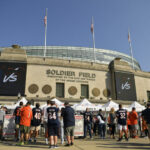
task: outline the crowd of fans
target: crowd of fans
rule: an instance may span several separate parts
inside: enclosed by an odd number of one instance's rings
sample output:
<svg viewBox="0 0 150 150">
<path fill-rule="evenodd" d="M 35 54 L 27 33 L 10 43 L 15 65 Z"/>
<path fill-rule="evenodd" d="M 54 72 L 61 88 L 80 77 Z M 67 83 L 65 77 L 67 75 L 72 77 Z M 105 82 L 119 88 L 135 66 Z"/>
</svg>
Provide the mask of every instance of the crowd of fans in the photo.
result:
<svg viewBox="0 0 150 150">
<path fill-rule="evenodd" d="M 36 102 L 36 106 L 33 109 L 30 107 L 31 103 L 27 102 L 25 106 L 21 101 L 20 105 L 15 109 L 13 115 L 15 116 L 16 132 L 15 137 L 17 142 L 20 142 L 16 145 L 22 145 L 27 144 L 32 142 L 36 143 L 39 132 L 42 124 L 45 130 L 45 140 L 46 144 L 49 144 L 49 148 L 58 148 L 57 142 L 58 136 L 60 136 L 62 145 L 64 142 L 64 138 L 67 141 L 65 146 L 70 146 L 74 145 L 74 140 L 75 118 L 75 113 L 72 107 L 71 108 L 68 102 L 64 102 L 64 107 L 60 111 L 54 101 L 48 100 L 46 106 L 42 109 L 40 108 L 40 104 Z M 87 133 L 92 140 L 95 135 L 102 139 L 106 139 L 106 133 L 111 136 L 109 137 L 114 139 L 117 131 L 118 135 L 117 141 L 122 141 L 124 138 L 127 142 L 131 138 L 137 138 L 140 136 L 148 136 L 150 140 L 150 104 L 148 103 L 146 109 L 139 113 L 136 112 L 136 108 L 133 107 L 131 112 L 129 112 L 123 108 L 120 103 L 119 108 L 116 112 L 112 107 L 109 113 L 104 112 L 100 109 L 97 114 L 94 113 L 87 108 L 85 112 L 80 113 L 80 115 L 83 115 L 84 121 L 84 134 L 83 138 L 87 138 Z"/>
<path fill-rule="evenodd" d="M 37 143 L 37 139 L 41 126 L 42 121 L 45 129 L 45 136 L 46 144 L 50 143 L 49 144 L 49 148 L 56 148 L 58 147 L 57 142 L 57 138 L 60 132 L 60 120 L 64 121 L 63 122 L 63 127 L 67 142 L 65 146 L 70 146 L 74 144 L 74 138 L 75 118 L 75 113 L 73 109 L 70 106 L 68 102 L 65 102 L 64 105 L 65 107 L 60 111 L 54 101 L 49 101 L 48 99 L 47 104 L 48 105 L 44 107 L 43 110 L 40 108 L 40 104 L 36 102 L 36 107 L 32 109 L 30 106 L 31 104 L 29 101 L 24 107 L 22 102 L 20 102 L 20 106 L 16 107 L 14 111 L 15 120 L 16 126 L 16 131 L 15 138 L 16 136 L 16 141 L 20 142 L 16 145 L 22 145 L 27 144 L 32 142 Z"/>
</svg>

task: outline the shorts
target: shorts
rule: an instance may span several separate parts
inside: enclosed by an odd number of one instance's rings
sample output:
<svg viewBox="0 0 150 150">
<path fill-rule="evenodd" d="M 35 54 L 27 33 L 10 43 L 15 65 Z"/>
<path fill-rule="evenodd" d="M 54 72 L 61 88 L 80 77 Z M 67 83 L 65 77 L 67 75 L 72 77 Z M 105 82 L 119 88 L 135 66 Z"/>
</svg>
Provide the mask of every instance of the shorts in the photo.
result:
<svg viewBox="0 0 150 150">
<path fill-rule="evenodd" d="M 48 134 L 49 138 L 51 136 L 58 136 L 59 132 L 59 126 L 55 126 L 57 125 L 53 126 L 55 125 L 51 126 L 53 125 L 49 126 L 48 129 Z"/>
<path fill-rule="evenodd" d="M 131 130 L 138 130 L 138 125 L 137 124 L 135 125 L 131 125 Z"/>
<path fill-rule="evenodd" d="M 76 127 L 72 126 L 69 126 L 71 127 L 66 127 L 65 130 L 65 135 L 68 136 L 74 136 L 74 128 Z"/>
<path fill-rule="evenodd" d="M 21 133 L 28 134 L 30 130 L 30 127 L 28 126 L 20 125 L 20 131 Z"/>
<path fill-rule="evenodd" d="M 41 127 L 41 125 L 37 126 L 32 126 L 31 125 L 30 130 L 35 131 L 39 131 Z"/>
<path fill-rule="evenodd" d="M 128 125 L 128 129 L 131 130 L 131 125 Z"/>
<path fill-rule="evenodd" d="M 20 127 L 19 123 L 18 125 L 17 123 L 15 126 L 15 129 L 19 129 Z"/>
<path fill-rule="evenodd" d="M 118 124 L 118 130 L 127 130 L 127 125 L 124 125 Z"/>
</svg>

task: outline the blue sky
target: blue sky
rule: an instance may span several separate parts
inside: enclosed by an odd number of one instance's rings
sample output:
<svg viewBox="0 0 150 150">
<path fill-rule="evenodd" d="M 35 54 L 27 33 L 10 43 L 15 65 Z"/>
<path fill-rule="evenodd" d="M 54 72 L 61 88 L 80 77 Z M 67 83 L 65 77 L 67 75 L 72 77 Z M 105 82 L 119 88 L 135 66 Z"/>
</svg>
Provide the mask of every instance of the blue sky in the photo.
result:
<svg viewBox="0 0 150 150">
<path fill-rule="evenodd" d="M 10 46 L 14 44 L 18 44 L 22 46 L 37 46 L 44 45 L 44 23 L 45 9 L 48 8 L 47 41 L 47 45 L 51 46 L 73 46 L 92 47 L 92 37 L 90 29 L 92 15 L 94 18 L 95 42 L 96 48 L 100 48 L 113 50 L 121 52 L 130 55 L 129 45 L 127 35 L 128 37 L 128 28 L 130 28 L 130 31 L 134 58 L 140 63 L 142 70 L 146 71 L 150 71 L 150 61 L 149 57 L 150 53 L 150 0 L 0 0 L 0 47 L 5 47 Z"/>
</svg>

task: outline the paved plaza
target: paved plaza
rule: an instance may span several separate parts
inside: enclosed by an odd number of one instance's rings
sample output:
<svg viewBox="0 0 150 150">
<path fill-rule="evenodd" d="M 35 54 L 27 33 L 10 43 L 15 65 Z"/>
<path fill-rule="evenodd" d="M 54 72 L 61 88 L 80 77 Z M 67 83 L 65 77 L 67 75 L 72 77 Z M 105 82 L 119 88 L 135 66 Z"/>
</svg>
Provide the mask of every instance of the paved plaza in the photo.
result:
<svg viewBox="0 0 150 150">
<path fill-rule="evenodd" d="M 60 139 L 58 142 L 59 149 L 64 150 L 101 150 L 150 150 L 150 146 L 149 141 L 147 138 L 129 139 L 129 141 L 128 142 L 124 140 L 120 142 L 117 142 L 116 139 L 110 139 L 108 138 L 103 140 L 103 139 L 96 138 L 92 139 L 93 140 L 86 138 L 88 139 L 75 139 L 75 143 L 74 145 L 70 147 L 66 147 L 63 145 L 61 145 Z M 30 149 L 35 150 L 33 149 L 40 150 L 49 149 L 48 147 L 50 146 L 46 145 L 45 144 L 43 138 L 38 138 L 38 140 L 36 144 L 30 144 L 22 146 L 16 146 L 16 142 L 15 142 L 11 140 L 0 141 L 0 150 L 28 150 Z"/>
</svg>

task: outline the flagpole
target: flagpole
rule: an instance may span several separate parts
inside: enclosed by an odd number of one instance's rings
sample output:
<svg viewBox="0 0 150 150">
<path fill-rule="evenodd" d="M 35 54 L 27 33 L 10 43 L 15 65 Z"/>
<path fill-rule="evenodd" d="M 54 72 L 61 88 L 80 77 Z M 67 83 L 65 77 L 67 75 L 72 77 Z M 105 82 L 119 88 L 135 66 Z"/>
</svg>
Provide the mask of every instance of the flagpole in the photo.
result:
<svg viewBox="0 0 150 150">
<path fill-rule="evenodd" d="M 131 56 L 132 62 L 132 68 L 135 69 L 134 64 L 133 57 L 133 53 L 131 41 L 130 35 L 130 31 L 128 29 L 128 38 L 130 49 Z"/>
<path fill-rule="evenodd" d="M 94 20 L 92 15 L 92 20 L 91 29 L 93 41 L 93 49 L 94 59 L 94 63 L 96 61 L 95 50 L 95 40 L 94 27 Z"/>
<path fill-rule="evenodd" d="M 46 10 L 46 14 L 44 18 L 45 31 L 45 40 L 44 53 L 44 59 L 46 56 L 46 47 L 47 35 L 47 7 Z"/>
</svg>

